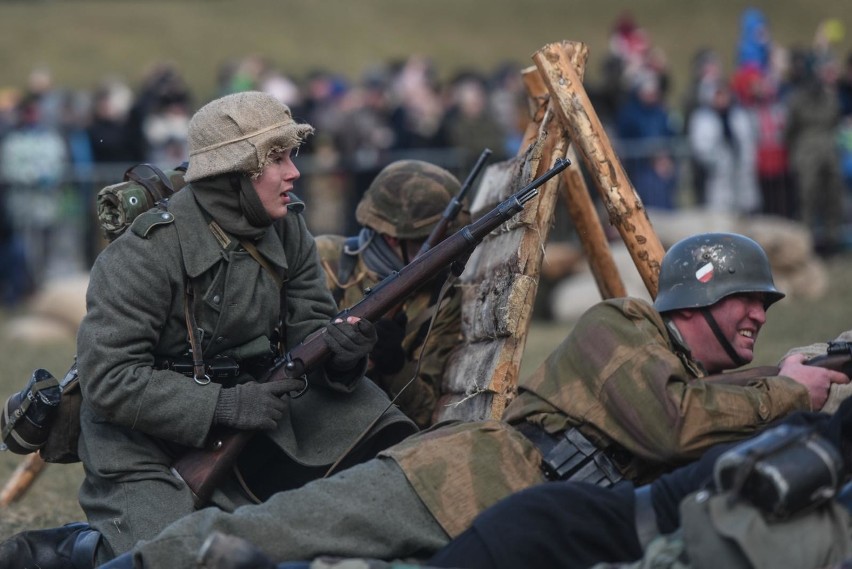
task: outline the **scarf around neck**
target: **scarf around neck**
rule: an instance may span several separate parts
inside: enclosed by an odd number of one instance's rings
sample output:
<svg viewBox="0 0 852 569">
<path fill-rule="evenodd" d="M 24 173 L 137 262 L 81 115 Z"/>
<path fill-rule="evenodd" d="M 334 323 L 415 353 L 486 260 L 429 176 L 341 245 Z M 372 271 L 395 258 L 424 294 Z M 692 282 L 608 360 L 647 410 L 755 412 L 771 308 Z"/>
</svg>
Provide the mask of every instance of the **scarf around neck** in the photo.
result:
<svg viewBox="0 0 852 569">
<path fill-rule="evenodd" d="M 209 177 L 191 183 L 191 189 L 199 205 L 227 232 L 239 238 L 257 239 L 264 235 L 267 229 L 273 222 L 267 213 L 248 176 L 232 173 Z"/>
<path fill-rule="evenodd" d="M 365 265 L 381 279 L 385 278 L 394 272 L 402 269 L 405 265 L 403 261 L 388 244 L 383 237 L 372 229 L 364 226 L 360 231 L 358 237 L 358 248 L 354 251 L 344 251 L 348 254 L 357 254 L 360 252 Z"/>
</svg>

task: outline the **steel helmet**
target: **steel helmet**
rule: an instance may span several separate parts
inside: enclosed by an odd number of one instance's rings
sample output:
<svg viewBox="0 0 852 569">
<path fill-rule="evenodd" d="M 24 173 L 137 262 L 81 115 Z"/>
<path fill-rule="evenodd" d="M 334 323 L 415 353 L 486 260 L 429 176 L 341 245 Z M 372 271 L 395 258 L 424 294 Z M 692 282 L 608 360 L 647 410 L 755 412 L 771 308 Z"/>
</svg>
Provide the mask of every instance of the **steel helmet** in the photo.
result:
<svg viewBox="0 0 852 569">
<path fill-rule="evenodd" d="M 786 296 L 775 288 L 768 257 L 759 244 L 746 236 L 729 233 L 705 233 L 683 239 L 671 246 L 664 256 L 661 265 L 658 293 L 653 306 L 660 312 L 680 309 L 707 307 L 732 294 L 758 292 L 766 294 L 766 308 Z"/>
<path fill-rule="evenodd" d="M 420 239 L 428 237 L 432 229 L 438 222 L 447 206 L 459 192 L 460 186 L 458 179 L 445 169 L 430 163 L 418 160 L 400 160 L 387 165 L 371 183 L 356 209 L 356 219 L 362 225 L 367 226 L 380 233 L 401 239 Z"/>
</svg>

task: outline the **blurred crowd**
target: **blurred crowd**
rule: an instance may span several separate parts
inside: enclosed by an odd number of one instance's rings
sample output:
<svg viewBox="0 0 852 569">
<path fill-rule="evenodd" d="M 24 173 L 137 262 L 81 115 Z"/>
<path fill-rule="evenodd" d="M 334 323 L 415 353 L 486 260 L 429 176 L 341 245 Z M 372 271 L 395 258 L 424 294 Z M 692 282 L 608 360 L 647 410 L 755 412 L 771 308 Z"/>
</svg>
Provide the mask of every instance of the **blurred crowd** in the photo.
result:
<svg viewBox="0 0 852 569">
<path fill-rule="evenodd" d="M 192 92 L 176 64 L 162 63 L 149 70 L 137 89 L 120 79 L 107 77 L 90 93 L 54 86 L 49 69 L 34 69 L 24 87 L 0 89 L 0 303 L 15 306 L 55 273 L 77 269 L 87 270 L 101 246 L 94 207 L 98 189 L 121 180 L 127 167 L 145 161 L 167 170 L 187 160 L 187 126 L 192 113 L 209 99 L 238 91 L 263 90 L 290 106 L 297 120 L 315 125 L 316 133 L 301 150 L 298 163 L 303 175 L 298 192 L 309 200 L 308 223 L 314 233 L 354 233 L 354 206 L 379 170 L 393 160 L 409 157 L 438 163 L 464 179 L 484 148 L 492 149 L 494 161 L 516 156 L 529 115 L 520 64 L 508 62 L 490 71 L 466 69 L 443 81 L 430 59 L 415 55 L 366 68 L 356 81 L 319 68 L 301 77 L 291 77 L 259 55 L 221 63 L 214 92 L 205 101 Z M 846 31 L 837 19 L 821 23 L 810 46 L 783 46 L 772 40 L 769 18 L 756 8 L 742 12 L 735 62 L 724 61 L 713 46 L 694 53 L 691 77 L 675 79 L 685 82 L 683 100 L 673 101 L 673 79 L 666 54 L 628 12 L 618 16 L 610 31 L 608 52 L 598 73 L 587 73 L 586 89 L 645 207 L 672 210 L 688 205 L 736 215 L 769 214 L 803 221 L 812 231 L 819 254 L 832 255 L 851 245 L 844 233 L 852 190 L 852 56 L 836 53 Z"/>
</svg>

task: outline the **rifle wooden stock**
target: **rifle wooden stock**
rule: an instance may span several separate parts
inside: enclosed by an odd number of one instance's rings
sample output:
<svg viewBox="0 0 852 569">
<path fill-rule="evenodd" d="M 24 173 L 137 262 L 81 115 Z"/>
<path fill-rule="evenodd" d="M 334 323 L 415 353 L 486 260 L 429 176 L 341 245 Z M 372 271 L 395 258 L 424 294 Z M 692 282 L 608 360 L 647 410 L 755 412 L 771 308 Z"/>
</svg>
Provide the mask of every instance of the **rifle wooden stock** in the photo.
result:
<svg viewBox="0 0 852 569">
<path fill-rule="evenodd" d="M 563 170 L 571 163 L 561 158 L 551 169 L 505 200 L 492 210 L 446 239 L 373 287 L 360 302 L 334 317 L 354 316 L 374 321 L 440 272 L 448 267 L 460 273 L 473 250 L 487 235 L 523 209 L 526 202 L 536 196 L 538 187 Z M 243 449 L 256 432 L 221 428 L 214 428 L 205 447 L 192 450 L 179 458 L 172 466 L 172 471 L 186 483 L 193 493 L 198 506 L 206 504 L 215 489 L 232 468 Z M 326 333 L 323 328 L 310 335 L 294 348 L 271 369 L 267 376 L 268 381 L 295 380 L 304 377 L 307 372 L 324 361 L 330 352 L 322 336 Z"/>
</svg>

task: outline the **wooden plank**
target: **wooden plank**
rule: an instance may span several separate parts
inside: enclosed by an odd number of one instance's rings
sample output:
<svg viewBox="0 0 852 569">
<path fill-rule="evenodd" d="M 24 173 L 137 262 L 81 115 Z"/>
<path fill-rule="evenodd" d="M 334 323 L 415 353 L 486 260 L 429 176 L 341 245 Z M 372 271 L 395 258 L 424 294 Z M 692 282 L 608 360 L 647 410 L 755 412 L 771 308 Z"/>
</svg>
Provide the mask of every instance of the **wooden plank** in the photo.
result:
<svg viewBox="0 0 852 569">
<path fill-rule="evenodd" d="M 448 360 L 442 396 L 434 419 L 438 421 L 452 418 L 468 420 L 499 418 L 516 391 L 519 371 L 539 278 L 545 242 L 551 226 L 561 177 L 557 176 L 543 185 L 535 199 L 527 203 L 524 211 L 483 240 L 471 256 L 459 280 L 463 291 L 463 342 Z M 474 218 L 491 209 L 513 192 L 552 167 L 558 159 L 565 157 L 570 139 L 564 126 L 546 98 L 531 97 L 531 115 L 538 130 L 534 139 L 528 135 L 529 141 L 516 158 L 487 167 L 471 210 Z M 565 48 L 582 75 L 588 51 L 583 44 L 566 41 Z"/>
</svg>

